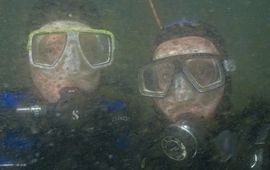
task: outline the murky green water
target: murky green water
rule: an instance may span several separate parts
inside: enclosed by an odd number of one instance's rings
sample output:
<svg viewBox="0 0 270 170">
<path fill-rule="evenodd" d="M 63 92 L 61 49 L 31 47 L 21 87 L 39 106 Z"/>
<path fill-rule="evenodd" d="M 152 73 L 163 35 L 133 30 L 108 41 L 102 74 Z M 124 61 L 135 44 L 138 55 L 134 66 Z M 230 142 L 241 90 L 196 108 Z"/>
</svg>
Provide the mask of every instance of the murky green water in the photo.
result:
<svg viewBox="0 0 270 170">
<path fill-rule="evenodd" d="M 221 1 L 217 0 L 154 0 L 158 12 L 162 23 L 164 24 L 176 21 L 180 18 L 193 18 L 205 21 L 216 27 L 225 40 L 228 53 L 235 61 L 237 65 L 237 70 L 233 73 L 232 84 L 233 88 L 232 97 L 232 102 L 235 110 L 239 111 L 247 105 L 251 95 L 262 96 L 267 100 L 270 100 L 270 66 L 269 68 L 270 59 L 268 51 L 270 41 L 269 37 L 270 33 L 269 11 L 270 5 L 269 1 L 265 0 L 258 1 L 252 0 L 225 0 Z M 104 70 L 101 85 L 97 92 L 98 95 L 110 98 L 116 98 L 125 101 L 129 106 L 131 110 L 138 110 L 138 106 L 144 113 L 139 114 L 144 116 L 138 120 L 147 120 L 155 115 L 151 105 L 151 101 L 139 95 L 137 85 L 137 72 L 140 67 L 151 61 L 153 48 L 153 42 L 159 30 L 152 15 L 148 2 L 145 0 L 110 0 L 88 1 L 79 1 L 88 4 L 94 4 L 92 11 L 88 11 L 92 17 L 84 19 L 86 23 L 93 23 L 93 27 L 98 28 L 105 28 L 110 30 L 115 34 L 117 46 L 114 64 L 110 67 Z M 28 62 L 26 46 L 28 35 L 32 30 L 37 28 L 46 23 L 50 19 L 46 18 L 42 18 L 41 10 L 36 8 L 36 4 L 40 0 L 0 0 L 0 21 L 1 25 L 0 30 L 0 90 L 27 89 L 33 89 Z M 30 21 L 34 18 L 33 22 Z"/>
</svg>

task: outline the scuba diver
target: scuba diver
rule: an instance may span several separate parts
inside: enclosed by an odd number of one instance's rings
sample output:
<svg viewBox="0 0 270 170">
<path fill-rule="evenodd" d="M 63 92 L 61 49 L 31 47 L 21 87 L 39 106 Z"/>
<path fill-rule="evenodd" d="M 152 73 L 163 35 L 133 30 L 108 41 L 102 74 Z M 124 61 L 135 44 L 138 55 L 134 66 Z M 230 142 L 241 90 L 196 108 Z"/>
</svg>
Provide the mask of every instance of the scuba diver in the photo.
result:
<svg viewBox="0 0 270 170">
<path fill-rule="evenodd" d="M 161 139 L 161 146 L 165 154 L 171 159 L 177 161 L 182 162 L 199 155 L 206 146 L 205 141 L 209 136 L 209 129 L 213 129 L 216 124 L 215 119 L 217 116 L 217 110 L 224 110 L 229 108 L 229 101 L 224 105 L 220 104 L 228 101 L 229 76 L 230 69 L 234 67 L 228 65 L 230 61 L 227 56 L 220 43 L 214 37 L 215 34 L 208 25 L 197 22 L 192 22 L 183 21 L 164 27 L 157 38 L 153 58 L 153 62 L 142 67 L 139 73 L 139 90 L 142 95 L 153 98 L 155 104 L 161 113 L 161 118 L 167 121 L 167 126 Z"/>
<path fill-rule="evenodd" d="M 159 19 L 151 1 L 149 0 L 156 20 L 161 30 L 154 44 L 154 50 L 152 60 L 149 64 L 143 66 L 139 72 L 139 92 L 144 96 L 152 98 L 155 105 L 157 115 L 154 120 L 149 121 L 149 132 L 144 134 L 147 145 L 142 150 L 142 168 L 149 169 L 232 169 L 259 169 L 266 168 L 267 165 L 262 165 L 263 160 L 261 155 L 266 155 L 264 159 L 267 164 L 269 144 L 266 145 L 267 137 L 269 141 L 269 124 L 259 125 L 256 132 L 252 137 L 259 140 L 248 143 L 245 142 L 250 131 L 246 128 L 233 126 L 233 117 L 229 119 L 231 108 L 230 96 L 231 90 L 231 72 L 236 69 L 234 62 L 229 58 L 224 47 L 222 40 L 214 28 L 207 24 L 202 22 L 183 19 L 177 22 L 167 25 L 163 27 Z M 242 147 L 240 145 L 250 146 L 253 150 Z M 255 144 L 261 143 L 260 149 L 253 149 L 259 147 Z M 243 154 L 243 148 L 247 150 Z M 247 158 L 246 154 L 250 156 L 252 158 Z M 245 131 L 245 136 L 241 131 Z M 241 134 L 242 138 L 238 138 Z"/>
<path fill-rule="evenodd" d="M 0 162 L 1 166 L 25 167 L 27 169 L 98 169 L 127 168 L 130 164 L 132 153 L 128 148 L 131 144 L 129 136 L 131 123 L 131 118 L 128 114 L 128 107 L 122 100 L 101 96 L 95 93 L 100 84 L 101 72 L 111 65 L 114 59 L 115 43 L 114 33 L 106 29 L 98 29 L 85 24 L 86 19 L 93 23 L 97 26 L 98 13 L 94 3 L 82 1 L 59 1 L 51 2 L 40 0 L 34 5 L 29 18 L 30 26 L 38 27 L 29 34 L 27 46 L 29 65 L 34 88 L 28 92 L 6 91 L 1 93 L 3 113 L 8 110 L 16 115 L 6 129 L 16 129 L 4 135 L 3 140 L 16 146 L 19 150 L 14 151 L 14 155 L 7 155 L 10 159 L 6 160 L 2 158 Z M 24 152 L 19 149 L 23 147 L 29 150 Z"/>
</svg>

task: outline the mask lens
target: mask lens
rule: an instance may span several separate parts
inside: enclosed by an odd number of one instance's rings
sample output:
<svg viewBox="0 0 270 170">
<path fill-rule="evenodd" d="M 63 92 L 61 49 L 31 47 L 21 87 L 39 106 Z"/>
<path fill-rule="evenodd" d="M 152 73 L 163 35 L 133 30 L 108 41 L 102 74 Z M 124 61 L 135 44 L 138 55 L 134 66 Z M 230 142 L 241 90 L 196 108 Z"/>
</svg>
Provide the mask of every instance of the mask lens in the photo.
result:
<svg viewBox="0 0 270 170">
<path fill-rule="evenodd" d="M 111 60 L 111 40 L 109 36 L 105 34 L 84 33 L 83 33 L 80 33 L 79 36 L 80 45 L 84 55 L 90 64 L 94 66 L 103 65 L 109 64 Z"/>
<path fill-rule="evenodd" d="M 216 60 L 212 59 L 190 59 L 186 61 L 184 70 L 189 78 L 193 84 L 194 85 L 202 88 L 206 88 L 221 81 L 221 75 L 218 62 Z"/>
<path fill-rule="evenodd" d="M 143 91 L 146 93 L 148 92 L 152 94 L 147 94 L 145 95 L 157 97 L 162 97 L 165 95 L 169 88 L 174 74 L 174 65 L 170 63 L 156 63 L 158 64 L 149 65 L 144 68 L 142 72 L 142 76 L 144 87 Z"/>
<path fill-rule="evenodd" d="M 34 64 L 41 65 L 54 65 L 60 58 L 62 54 L 65 47 L 66 41 L 66 37 L 67 37 L 65 33 L 50 33 L 46 34 L 38 34 L 33 37 L 32 46 L 32 52 L 33 60 Z"/>
</svg>

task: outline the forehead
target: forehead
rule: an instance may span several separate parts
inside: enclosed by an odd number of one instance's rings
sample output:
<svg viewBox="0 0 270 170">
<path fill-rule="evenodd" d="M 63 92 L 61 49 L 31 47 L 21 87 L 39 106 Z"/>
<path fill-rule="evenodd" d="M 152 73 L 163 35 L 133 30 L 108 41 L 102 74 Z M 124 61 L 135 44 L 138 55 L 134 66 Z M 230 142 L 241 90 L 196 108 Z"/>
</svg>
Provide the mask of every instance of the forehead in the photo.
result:
<svg viewBox="0 0 270 170">
<path fill-rule="evenodd" d="M 189 36 L 187 37 L 183 37 L 174 39 L 161 43 L 156 49 L 154 53 L 154 57 L 153 60 L 156 60 L 164 58 L 171 56 L 188 54 L 205 53 L 215 54 L 219 54 L 219 53 L 215 45 L 210 41 L 209 40 L 202 37 L 194 36 Z"/>
<path fill-rule="evenodd" d="M 83 28 L 89 28 L 89 27 L 81 23 L 73 21 L 55 21 L 50 23 L 49 23 L 41 27 L 41 29 L 53 29 L 51 28 L 57 29 L 61 29 L 76 28 L 78 29 Z"/>
</svg>

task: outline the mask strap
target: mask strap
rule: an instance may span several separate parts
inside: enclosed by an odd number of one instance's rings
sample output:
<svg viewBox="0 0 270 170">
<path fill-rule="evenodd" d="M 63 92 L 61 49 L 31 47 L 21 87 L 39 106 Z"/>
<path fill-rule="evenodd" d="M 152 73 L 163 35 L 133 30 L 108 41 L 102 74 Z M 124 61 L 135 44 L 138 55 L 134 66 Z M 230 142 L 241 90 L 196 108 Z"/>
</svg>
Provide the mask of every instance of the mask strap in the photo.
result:
<svg viewBox="0 0 270 170">
<path fill-rule="evenodd" d="M 222 63 L 224 68 L 226 72 L 234 72 L 236 69 L 236 64 L 234 60 L 232 59 L 226 59 L 225 61 L 224 59 Z"/>
</svg>

